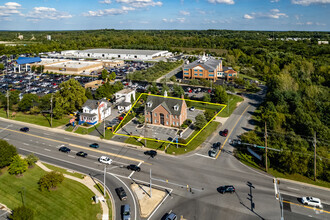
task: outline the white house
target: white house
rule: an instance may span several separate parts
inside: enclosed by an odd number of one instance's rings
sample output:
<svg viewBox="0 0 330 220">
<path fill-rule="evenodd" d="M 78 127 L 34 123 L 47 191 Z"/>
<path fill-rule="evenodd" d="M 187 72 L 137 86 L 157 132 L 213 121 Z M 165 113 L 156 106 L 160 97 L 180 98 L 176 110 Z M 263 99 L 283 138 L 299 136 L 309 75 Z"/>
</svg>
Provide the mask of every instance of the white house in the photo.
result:
<svg viewBox="0 0 330 220">
<path fill-rule="evenodd" d="M 84 104 L 82 107 L 83 110 L 79 117 L 79 124 L 88 123 L 86 124 L 94 125 L 101 122 L 104 118 L 108 117 L 111 113 L 111 107 L 109 102 L 105 99 L 96 100 L 92 100 L 88 99 Z"/>
<path fill-rule="evenodd" d="M 118 110 L 121 111 L 129 111 L 132 106 L 132 102 L 133 104 L 135 100 L 135 90 L 129 89 L 124 89 L 122 90 L 121 90 L 116 93 L 115 94 L 115 102 L 118 107 Z"/>
</svg>

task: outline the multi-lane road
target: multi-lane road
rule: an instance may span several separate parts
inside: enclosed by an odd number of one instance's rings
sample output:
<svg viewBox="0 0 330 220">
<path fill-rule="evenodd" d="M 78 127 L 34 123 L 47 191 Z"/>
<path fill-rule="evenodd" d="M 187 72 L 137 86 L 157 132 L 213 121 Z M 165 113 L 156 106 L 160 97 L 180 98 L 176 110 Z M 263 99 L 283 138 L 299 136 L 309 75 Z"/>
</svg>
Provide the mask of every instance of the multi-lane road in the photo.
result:
<svg viewBox="0 0 330 220">
<path fill-rule="evenodd" d="M 239 106 L 219 130 L 225 128 L 229 129 L 229 134 L 226 138 L 219 136 L 218 130 L 196 152 L 177 157 L 160 153 L 154 159 L 143 154 L 145 149 L 128 147 L 119 143 L 100 140 L 93 136 L 82 136 L 55 129 L 49 129 L 29 124 L 30 130 L 27 134 L 19 131 L 24 123 L 0 119 L 0 137 L 17 147 L 18 151 L 22 154 L 34 153 L 43 161 L 81 172 L 103 181 L 103 174 L 104 166 L 96 160 L 102 155 L 106 155 L 113 159 L 113 164 L 107 167 L 106 184 L 108 188 L 113 195 L 116 219 L 120 219 L 120 206 L 125 203 L 130 203 L 132 211 L 132 219 L 140 219 L 138 202 L 130 190 L 130 184 L 135 181 L 142 184 L 148 184 L 152 169 L 153 187 L 170 192 L 148 219 L 162 219 L 165 213 L 171 210 L 184 219 L 280 219 L 281 213 L 279 203 L 275 196 L 273 177 L 260 171 L 255 170 L 240 163 L 232 154 L 233 148 L 228 144 L 228 140 L 235 138 L 244 130 L 249 129 L 253 126 L 248 123 L 252 113 L 260 101 L 261 94 L 256 96 L 246 97 L 244 102 Z M 284 217 L 288 219 L 309 218 L 330 219 L 330 207 L 325 204 L 323 210 L 302 206 L 297 199 L 301 196 L 317 196 L 323 201 L 330 204 L 329 190 L 289 182 L 281 181 L 280 189 L 284 199 Z M 214 158 L 207 157 L 207 152 L 210 144 L 219 140 L 222 144 L 222 151 Z M 223 195 L 216 192 L 219 185 L 235 185 L 236 193 Z M 128 200 L 123 202 L 119 200 L 114 190 L 117 186 L 123 186 L 128 194 Z M 135 164 L 141 166 L 141 172 L 131 172 L 124 167 L 129 164 Z M 63 143 L 73 151 L 69 154 L 59 152 L 57 147 Z M 88 158 L 79 158 L 75 156 L 76 152 L 81 150 L 88 153 Z M 95 141 L 100 144 L 100 149 L 92 149 L 87 146 Z"/>
</svg>

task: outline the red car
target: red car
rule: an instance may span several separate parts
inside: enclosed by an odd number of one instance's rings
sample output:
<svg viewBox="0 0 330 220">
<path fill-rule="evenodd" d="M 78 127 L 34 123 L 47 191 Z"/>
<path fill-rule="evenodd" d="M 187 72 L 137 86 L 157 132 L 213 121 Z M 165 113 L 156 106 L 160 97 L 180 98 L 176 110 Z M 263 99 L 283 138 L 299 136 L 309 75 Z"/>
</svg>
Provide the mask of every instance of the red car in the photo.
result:
<svg viewBox="0 0 330 220">
<path fill-rule="evenodd" d="M 228 135 L 228 129 L 223 129 L 225 130 L 221 131 L 221 135 L 225 137 Z"/>
</svg>

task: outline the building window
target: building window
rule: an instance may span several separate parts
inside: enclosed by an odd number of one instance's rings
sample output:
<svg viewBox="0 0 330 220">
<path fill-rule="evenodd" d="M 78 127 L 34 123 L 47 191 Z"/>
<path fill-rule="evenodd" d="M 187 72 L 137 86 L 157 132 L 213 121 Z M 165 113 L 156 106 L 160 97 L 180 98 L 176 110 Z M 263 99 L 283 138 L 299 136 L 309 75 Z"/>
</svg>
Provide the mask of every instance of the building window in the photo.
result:
<svg viewBox="0 0 330 220">
<path fill-rule="evenodd" d="M 210 77 L 214 77 L 214 74 L 209 74 Z"/>
<path fill-rule="evenodd" d="M 195 69 L 193 70 L 196 72 L 199 70 Z"/>
<path fill-rule="evenodd" d="M 155 113 L 154 115 L 156 118 L 157 114 L 157 113 Z"/>
<path fill-rule="evenodd" d="M 146 121 L 149 122 L 149 118 L 146 118 Z"/>
<path fill-rule="evenodd" d="M 175 126 L 175 122 L 173 122 L 174 127 Z"/>
<path fill-rule="evenodd" d="M 232 74 L 229 74 L 229 76 L 232 76 Z"/>
<path fill-rule="evenodd" d="M 193 75 L 198 76 L 198 74 L 196 73 Z"/>
<path fill-rule="evenodd" d="M 188 71 L 190 69 L 184 69 L 184 71 Z"/>
<path fill-rule="evenodd" d="M 177 122 L 177 126 L 179 126 L 179 122 Z"/>
<path fill-rule="evenodd" d="M 177 111 L 179 110 L 179 105 L 177 104 L 174 106 L 174 110 Z"/>
<path fill-rule="evenodd" d="M 203 72 L 203 70 L 199 70 L 199 72 Z"/>
<path fill-rule="evenodd" d="M 157 123 L 157 120 L 155 118 L 155 123 Z"/>
<path fill-rule="evenodd" d="M 203 76 L 203 74 L 200 74 L 198 75 Z"/>
<path fill-rule="evenodd" d="M 167 114 L 167 118 L 169 118 L 169 114 Z"/>
<path fill-rule="evenodd" d="M 169 123 L 170 122 L 166 121 L 166 125 L 169 125 Z"/>
<path fill-rule="evenodd" d="M 184 75 L 189 75 L 189 73 L 187 72 L 185 72 Z"/>
<path fill-rule="evenodd" d="M 151 107 L 152 105 L 151 101 L 150 103 L 149 101 L 147 104 L 148 107 Z"/>
</svg>

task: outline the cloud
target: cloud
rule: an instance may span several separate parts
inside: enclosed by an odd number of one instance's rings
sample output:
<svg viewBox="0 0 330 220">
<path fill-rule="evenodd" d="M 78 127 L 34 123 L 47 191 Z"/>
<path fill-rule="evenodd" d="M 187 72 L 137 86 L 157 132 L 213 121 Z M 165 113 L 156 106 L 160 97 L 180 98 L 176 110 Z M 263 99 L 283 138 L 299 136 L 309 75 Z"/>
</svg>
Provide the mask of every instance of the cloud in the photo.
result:
<svg viewBox="0 0 330 220">
<path fill-rule="evenodd" d="M 272 0 L 269 2 L 274 3 L 276 3 L 280 1 L 281 0 Z"/>
<path fill-rule="evenodd" d="M 99 3 L 104 4 L 111 4 L 113 2 L 110 0 L 102 0 L 104 1 L 99 1 Z"/>
<path fill-rule="evenodd" d="M 155 2 L 154 0 L 116 0 L 117 3 L 129 4 L 131 7 L 140 8 L 152 6 L 152 7 L 157 6 L 162 6 L 163 3 L 160 1 Z"/>
<path fill-rule="evenodd" d="M 234 0 L 208 0 L 209 3 L 218 4 L 216 3 L 222 4 L 220 3 L 227 4 L 234 4 L 235 3 Z"/>
<path fill-rule="evenodd" d="M 121 8 L 113 8 L 101 10 L 95 11 L 88 11 L 88 12 L 83 14 L 84 16 L 97 17 L 112 15 L 119 15 L 128 13 L 128 11 L 132 11 L 136 9 L 132 7 L 128 7 L 124 6 Z"/>
<path fill-rule="evenodd" d="M 55 8 L 43 7 L 34 7 L 33 11 L 30 11 L 28 14 L 24 15 L 27 19 L 29 21 L 35 21 L 33 22 L 39 21 L 45 19 L 56 20 L 61 19 L 72 18 L 72 15 L 69 14 L 65 12 L 61 12 L 56 10 Z"/>
<path fill-rule="evenodd" d="M 320 26 L 326 26 L 326 24 L 317 22 L 307 21 L 308 22 L 303 23 L 305 22 L 299 22 L 295 24 L 300 25 L 305 25 L 309 26 L 313 25 Z"/>
<path fill-rule="evenodd" d="M 330 0 L 291 0 L 292 4 L 302 5 L 305 6 L 309 6 L 311 4 L 329 4 L 330 2 Z"/>
<path fill-rule="evenodd" d="M 180 13 L 181 14 L 185 16 L 190 15 L 190 12 L 181 10 Z"/>
<path fill-rule="evenodd" d="M 163 18 L 162 21 L 166 23 L 184 23 L 185 22 L 185 18 L 179 18 L 171 19 Z"/>
<path fill-rule="evenodd" d="M 289 16 L 284 13 L 281 13 L 279 9 L 273 9 L 268 12 L 266 13 L 257 13 L 253 12 L 250 14 L 246 14 L 242 17 L 245 19 L 251 20 L 252 19 L 261 18 L 265 18 L 278 19 L 282 17 L 287 17 Z"/>
<path fill-rule="evenodd" d="M 20 13 L 21 5 L 19 3 L 13 2 L 8 2 L 3 5 L 0 5 L 0 19 L 7 20 L 9 20 L 9 17 L 16 14 L 17 16 L 17 14 L 22 16 L 21 11 Z"/>
</svg>

